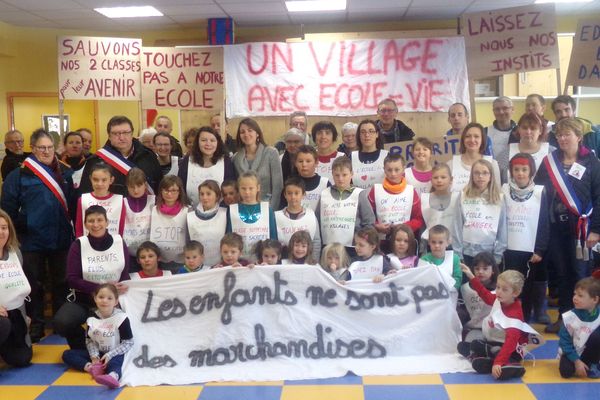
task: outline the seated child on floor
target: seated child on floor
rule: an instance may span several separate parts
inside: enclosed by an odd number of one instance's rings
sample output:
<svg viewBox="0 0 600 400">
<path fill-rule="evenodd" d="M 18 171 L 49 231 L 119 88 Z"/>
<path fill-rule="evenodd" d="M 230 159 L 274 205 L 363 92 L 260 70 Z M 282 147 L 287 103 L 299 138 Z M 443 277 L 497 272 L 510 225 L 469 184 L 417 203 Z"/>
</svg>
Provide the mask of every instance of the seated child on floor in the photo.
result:
<svg viewBox="0 0 600 400">
<path fill-rule="evenodd" d="M 340 243 L 332 243 L 326 246 L 325 246 L 322 252 L 321 263 L 321 267 L 326 271 L 334 278 L 338 281 L 343 282 L 349 280 L 349 275 L 348 268 L 350 264 L 350 258 L 344 246 Z"/>
<path fill-rule="evenodd" d="M 156 244 L 150 241 L 145 241 L 138 246 L 136 253 L 137 261 L 141 268 L 140 272 L 134 272 L 130 273 L 130 279 L 134 280 L 154 277 L 171 276 L 171 271 L 159 269 L 160 254 L 160 250 Z"/>
<path fill-rule="evenodd" d="M 354 240 L 357 259 L 351 263 L 348 270 L 349 274 L 347 280 L 356 279 L 371 279 L 375 282 L 382 282 L 384 275 L 388 274 L 392 269 L 388 257 L 380 253 L 379 246 L 379 235 L 376 229 L 372 227 L 361 228 L 356 234 Z"/>
</svg>

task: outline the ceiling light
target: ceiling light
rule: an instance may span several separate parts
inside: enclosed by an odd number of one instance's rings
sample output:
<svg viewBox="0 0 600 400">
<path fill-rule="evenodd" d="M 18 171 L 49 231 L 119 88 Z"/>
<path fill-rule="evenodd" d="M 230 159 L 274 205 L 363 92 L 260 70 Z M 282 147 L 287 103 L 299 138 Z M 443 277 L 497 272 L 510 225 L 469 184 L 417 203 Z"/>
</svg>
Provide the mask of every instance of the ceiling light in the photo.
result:
<svg viewBox="0 0 600 400">
<path fill-rule="evenodd" d="M 346 10 L 346 0 L 307 0 L 305 1 L 287 1 L 285 2 L 288 12 L 300 12 L 329 11 Z"/>
<path fill-rule="evenodd" d="M 164 16 L 161 12 L 155 8 L 151 6 L 137 6 L 133 7 L 121 7 L 99 8 L 95 8 L 94 10 L 99 13 L 109 18 L 128 18 L 141 17 L 160 16 Z"/>
<path fill-rule="evenodd" d="M 535 3 L 535 4 L 554 3 L 558 3 L 556 4 L 563 3 L 586 3 L 594 1 L 592 0 L 536 0 Z"/>
</svg>

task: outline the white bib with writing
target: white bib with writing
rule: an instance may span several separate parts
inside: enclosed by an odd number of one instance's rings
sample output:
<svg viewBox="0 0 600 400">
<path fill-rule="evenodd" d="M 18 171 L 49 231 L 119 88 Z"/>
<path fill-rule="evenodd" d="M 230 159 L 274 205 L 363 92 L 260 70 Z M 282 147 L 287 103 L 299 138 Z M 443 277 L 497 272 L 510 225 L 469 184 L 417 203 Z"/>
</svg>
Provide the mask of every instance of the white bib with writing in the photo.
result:
<svg viewBox="0 0 600 400">
<path fill-rule="evenodd" d="M 339 157 L 344 156 L 345 154 L 341 152 L 337 152 L 336 156 L 330 159 L 330 161 L 326 163 L 320 161 L 317 163 L 316 172 L 318 174 L 322 177 L 326 178 L 327 180 L 333 184 L 332 167 L 333 161 Z"/>
<path fill-rule="evenodd" d="M 562 314 L 563 318 L 563 324 L 571 337 L 577 354 L 581 356 L 585 348 L 586 343 L 592 332 L 600 326 L 600 317 L 597 317 L 594 321 L 586 322 L 581 320 L 576 314 L 571 311 L 569 311 Z"/>
<path fill-rule="evenodd" d="M 118 194 L 112 194 L 109 198 L 101 200 L 93 196 L 92 193 L 85 193 L 81 195 L 81 211 L 83 226 L 83 236 L 90 234 L 85 227 L 85 212 L 91 205 L 99 205 L 106 209 L 108 221 L 108 232 L 112 235 L 119 235 L 119 227 L 123 204 L 123 196 Z"/>
<path fill-rule="evenodd" d="M 0 305 L 9 310 L 17 309 L 22 305 L 25 299 L 31 293 L 31 288 L 18 257 L 16 252 L 12 251 L 9 251 L 7 260 L 0 260 Z"/>
<path fill-rule="evenodd" d="M 469 243 L 475 243 L 480 245 L 493 247 L 496 240 L 500 219 L 501 205 L 488 204 L 486 200 L 480 197 L 472 198 L 464 198 L 464 194 L 461 200 L 464 221 L 463 230 L 463 241 Z"/>
<path fill-rule="evenodd" d="M 528 252 L 533 252 L 535 248 L 536 238 L 540 212 L 542 196 L 544 186 L 536 185 L 530 198 L 522 202 L 518 202 L 512 199 L 510 192 L 510 188 L 508 184 L 503 184 L 502 189 L 506 205 L 507 225 L 507 232 L 508 236 L 507 245 L 507 249 Z"/>
<path fill-rule="evenodd" d="M 187 226 L 189 233 L 190 240 L 195 240 L 201 243 L 204 247 L 204 264 L 211 266 L 217 264 L 221 260 L 220 251 L 220 241 L 226 232 L 227 212 L 226 208 L 220 207 L 213 218 L 206 220 L 197 217 L 194 210 L 187 213 Z"/>
<path fill-rule="evenodd" d="M 469 314 L 470 318 L 466 325 L 468 328 L 477 329 L 481 329 L 483 320 L 491 312 L 492 306 L 486 304 L 481 298 L 475 290 L 471 288 L 470 284 L 467 282 L 461 286 L 461 291 L 465 306 Z"/>
<path fill-rule="evenodd" d="M 352 181 L 355 186 L 364 189 L 372 187 L 376 183 L 382 183 L 385 176 L 384 169 L 384 160 L 388 153 L 388 150 L 380 150 L 379 158 L 372 163 L 368 164 L 362 163 L 359 158 L 359 152 L 357 151 L 352 152 L 352 162 L 353 176 Z"/>
<path fill-rule="evenodd" d="M 110 317 L 103 319 L 96 317 L 89 317 L 86 322 L 88 326 L 88 335 L 98 346 L 100 353 L 106 353 L 117 347 L 120 343 L 120 338 L 119 327 L 124 322 L 127 317 L 125 313 L 119 310 L 117 311 Z"/>
<path fill-rule="evenodd" d="M 351 274 L 352 280 L 367 279 L 371 279 L 378 275 L 381 275 L 383 272 L 383 262 L 384 260 L 382 255 L 374 255 L 367 260 L 363 261 L 356 261 L 350 264 L 349 270 Z"/>
<path fill-rule="evenodd" d="M 254 261 L 256 257 L 253 253 L 253 248 L 257 242 L 271 238 L 270 237 L 269 210 L 269 202 L 260 202 L 261 215 L 255 223 L 247 223 L 241 220 L 239 212 L 238 204 L 232 204 L 230 207 L 230 214 L 232 231 L 241 235 L 244 240 L 244 246 L 243 257 Z"/>
<path fill-rule="evenodd" d="M 315 211 L 319 202 L 321 195 L 322 191 L 326 189 L 328 184 L 328 178 L 321 176 L 319 184 L 316 188 L 310 191 L 306 191 L 301 203 L 304 208 L 309 209 Z"/>
<path fill-rule="evenodd" d="M 97 251 L 91 245 L 87 236 L 80 237 L 79 239 L 81 246 L 81 253 L 82 275 L 84 280 L 100 284 L 111 282 L 118 282 L 125 265 L 125 255 L 123 252 L 123 239 L 118 235 L 111 235 L 113 239 L 111 247 L 103 251 Z"/>
<path fill-rule="evenodd" d="M 134 212 L 130 207 L 126 199 L 124 203 L 125 209 L 125 219 L 123 235 L 123 239 L 127 245 L 130 256 L 135 256 L 138 248 L 140 244 L 150 239 L 151 210 L 155 203 L 155 195 L 148 195 L 145 207 L 139 212 Z"/>
<path fill-rule="evenodd" d="M 424 182 L 421 181 L 416 178 L 413 172 L 413 167 L 405 169 L 405 178 L 408 184 L 413 186 L 419 196 L 421 197 L 423 193 L 429 193 L 431 189 L 431 180 Z"/>
<path fill-rule="evenodd" d="M 539 170 L 540 166 L 545 156 L 547 156 L 549 152 L 549 142 L 542 142 L 539 150 L 535 153 L 530 153 L 530 154 L 534 160 L 536 168 L 536 174 Z M 520 152 L 518 143 L 511 143 L 509 146 L 509 161 L 514 156 Z"/>
<path fill-rule="evenodd" d="M 277 236 L 282 245 L 287 246 L 292 235 L 298 231 L 307 231 L 312 239 L 314 239 L 318 228 L 317 219 L 313 210 L 306 208 L 305 213 L 301 218 L 293 220 L 289 218 L 285 215 L 283 210 L 277 211 L 275 213 L 275 217 L 277 228 Z"/>
<path fill-rule="evenodd" d="M 161 249 L 161 260 L 165 262 L 173 262 L 184 263 L 183 250 L 186 243 L 187 225 L 187 217 L 188 207 L 183 207 L 175 217 L 158 212 L 156 205 L 152 210 L 150 240 L 153 242 Z"/>
<path fill-rule="evenodd" d="M 198 186 L 203 182 L 210 179 L 216 181 L 220 186 L 224 180 L 225 165 L 224 167 L 224 158 L 219 159 L 215 165 L 207 168 L 201 166 L 197 163 L 193 162 L 190 157 L 188 160 L 188 170 L 186 186 L 186 192 L 194 208 L 199 204 L 199 195 Z"/>
<path fill-rule="evenodd" d="M 362 190 L 356 187 L 347 199 L 343 200 L 335 200 L 331 194 L 331 189 L 329 188 L 322 192 L 321 199 L 320 216 L 322 240 L 323 245 L 325 245 L 336 242 L 348 247 L 352 246 L 359 200 L 359 195 Z"/>
<path fill-rule="evenodd" d="M 393 194 L 389 193 L 384 189 L 382 184 L 374 184 L 374 194 L 376 217 L 379 222 L 384 223 L 396 224 L 406 222 L 410 220 L 414 194 L 414 189 L 411 185 L 407 185 L 404 191 L 399 194 Z"/>
<path fill-rule="evenodd" d="M 460 196 L 460 192 L 451 192 L 450 202 L 447 208 L 444 211 L 432 208 L 431 209 L 430 202 L 431 193 L 423 193 L 421 196 L 421 208 L 422 214 L 426 227 L 425 231 L 422 233 L 421 238 L 427 240 L 428 238 L 428 233 L 430 228 L 436 225 L 442 225 L 449 229 L 451 228 L 454 220 L 457 207 L 458 200 Z"/>
</svg>

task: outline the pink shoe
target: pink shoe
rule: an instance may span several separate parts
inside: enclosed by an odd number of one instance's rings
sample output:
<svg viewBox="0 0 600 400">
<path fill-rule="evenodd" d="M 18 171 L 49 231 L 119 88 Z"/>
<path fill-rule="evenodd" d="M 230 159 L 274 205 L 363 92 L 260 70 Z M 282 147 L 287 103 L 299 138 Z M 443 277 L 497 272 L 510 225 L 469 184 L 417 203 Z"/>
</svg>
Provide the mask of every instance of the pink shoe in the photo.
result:
<svg viewBox="0 0 600 400">
<path fill-rule="evenodd" d="M 103 374 L 105 375 L 98 375 L 94 377 L 95 381 L 100 384 L 106 386 L 111 389 L 114 389 L 119 387 L 120 385 L 119 381 L 113 377 L 114 376 L 107 374 Z"/>
<path fill-rule="evenodd" d="M 104 373 L 104 368 L 103 364 L 98 363 L 96 364 L 91 364 L 93 365 L 89 368 L 89 372 L 92 376 L 94 378 L 100 375 L 103 375 Z"/>
</svg>

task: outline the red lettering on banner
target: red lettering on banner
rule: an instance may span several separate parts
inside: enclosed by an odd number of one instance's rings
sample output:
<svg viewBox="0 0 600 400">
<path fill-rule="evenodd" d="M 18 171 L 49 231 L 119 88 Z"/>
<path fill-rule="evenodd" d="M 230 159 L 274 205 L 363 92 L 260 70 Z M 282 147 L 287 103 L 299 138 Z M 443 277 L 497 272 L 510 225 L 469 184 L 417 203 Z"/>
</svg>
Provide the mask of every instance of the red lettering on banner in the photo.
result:
<svg viewBox="0 0 600 400">
<path fill-rule="evenodd" d="M 518 71 L 536 68 L 540 69 L 549 68 L 552 64 L 549 54 L 541 52 L 525 54 L 522 55 L 503 59 L 493 60 L 491 62 L 494 66 L 493 72 L 498 72 L 513 69 Z"/>
<path fill-rule="evenodd" d="M 347 62 L 347 70 L 350 75 L 364 75 L 367 73 L 366 70 L 363 70 L 355 69 L 353 63 L 356 49 L 356 45 L 355 43 L 351 43 L 350 52 Z"/>
<path fill-rule="evenodd" d="M 421 103 L 426 110 L 437 111 L 443 111 L 442 107 L 434 105 L 435 98 L 445 93 L 437 91 L 433 87 L 444 84 L 443 80 L 433 80 L 421 79 L 417 84 L 416 91 L 411 83 L 406 83 L 406 88 L 409 93 L 410 100 L 410 104 L 413 109 L 418 109 Z"/>
<path fill-rule="evenodd" d="M 252 44 L 246 45 L 246 53 L 247 67 L 249 72 L 254 75 L 258 75 L 262 73 L 266 69 L 268 62 L 268 53 L 267 44 L 262 44 L 263 54 L 263 63 L 259 69 L 254 69 L 252 65 Z"/>
<path fill-rule="evenodd" d="M 293 58 L 291 48 L 288 44 L 285 45 L 287 52 L 287 59 L 286 56 L 280 48 L 278 44 L 273 44 L 272 51 L 272 73 L 277 74 L 278 57 L 275 55 L 279 54 L 279 57 L 286 66 L 289 72 L 294 72 L 293 62 Z"/>
<path fill-rule="evenodd" d="M 316 54 L 313 46 L 313 42 L 308 42 L 308 46 L 311 52 L 315 66 L 316 66 L 320 76 L 324 76 L 326 73 L 329 67 L 330 62 L 332 57 L 333 51 L 336 47 L 336 43 L 334 42 L 331 43 L 329 49 L 328 53 L 327 58 L 323 67 L 320 64 L 318 58 Z"/>
<path fill-rule="evenodd" d="M 157 89 L 154 91 L 155 97 L 155 104 L 159 107 L 184 108 L 196 108 L 213 109 L 214 107 L 212 93 L 216 91 L 212 89 L 193 90 L 183 89 L 179 90 L 173 89 L 167 90 L 165 94 L 165 89 Z"/>
<path fill-rule="evenodd" d="M 437 45 L 440 46 L 443 44 L 443 41 L 439 39 L 427 39 L 425 43 L 425 47 L 421 61 L 421 72 L 428 74 L 436 74 L 438 70 L 434 68 L 430 68 L 428 64 L 430 60 L 434 60 L 438 57 L 438 53 L 432 51 L 432 47 Z"/>
<path fill-rule="evenodd" d="M 319 95 L 319 108 L 324 111 L 330 111 L 335 109 L 346 110 L 356 110 L 366 108 L 376 109 L 377 105 L 384 97 L 383 89 L 387 87 L 387 82 L 378 82 L 374 83 L 366 82 L 368 83 L 351 85 L 344 83 L 338 85 L 334 84 L 321 84 Z"/>
<path fill-rule="evenodd" d="M 271 71 L 273 74 L 277 74 L 279 65 L 285 65 L 289 73 L 294 71 L 292 48 L 287 44 L 285 46 L 285 53 L 278 44 L 271 44 L 271 50 L 270 60 L 271 62 Z M 257 69 L 255 69 L 252 64 L 252 44 L 246 45 L 246 53 L 247 67 L 249 72 L 254 75 L 258 75 L 264 72 L 269 64 L 269 49 L 267 44 L 262 44 L 262 65 Z"/>
<path fill-rule="evenodd" d="M 346 47 L 345 45 L 345 41 L 341 41 L 343 42 L 340 42 L 340 50 L 339 69 L 339 73 L 340 77 L 344 76 L 344 64 L 343 59 L 344 61 Z"/>
<path fill-rule="evenodd" d="M 380 69 L 376 69 L 372 66 L 374 55 L 373 57 L 373 52 L 377 44 L 373 41 L 371 41 L 368 48 L 367 55 L 367 70 L 368 74 L 372 75 L 377 74 L 379 74 L 383 71 Z"/>
<path fill-rule="evenodd" d="M 251 111 L 255 111 L 262 112 L 266 110 L 274 112 L 291 112 L 295 110 L 308 110 L 309 106 L 300 104 L 299 99 L 299 93 L 304 87 L 304 85 L 295 86 L 276 86 L 273 96 L 269 88 L 258 85 L 255 85 L 250 88 L 248 95 L 248 106 Z"/>
<path fill-rule="evenodd" d="M 332 110 L 334 109 L 333 104 L 329 106 L 325 104 L 325 100 L 334 97 L 330 94 L 326 94 L 324 93 L 325 89 L 330 88 L 334 88 L 336 84 L 321 84 L 320 86 L 319 101 L 319 109 L 327 111 Z"/>
</svg>

